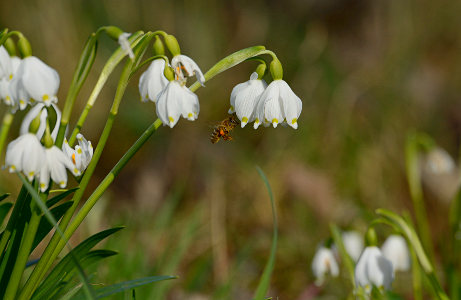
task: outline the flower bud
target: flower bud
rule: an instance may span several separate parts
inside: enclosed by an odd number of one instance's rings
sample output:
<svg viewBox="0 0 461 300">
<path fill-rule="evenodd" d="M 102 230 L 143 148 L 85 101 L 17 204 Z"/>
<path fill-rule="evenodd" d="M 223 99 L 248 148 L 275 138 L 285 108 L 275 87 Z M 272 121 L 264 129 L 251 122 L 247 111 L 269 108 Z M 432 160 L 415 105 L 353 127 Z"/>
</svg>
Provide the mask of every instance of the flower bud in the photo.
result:
<svg viewBox="0 0 461 300">
<path fill-rule="evenodd" d="M 14 41 L 10 38 L 8 38 L 3 45 L 7 51 L 10 56 L 16 56 L 16 47 Z"/>
<path fill-rule="evenodd" d="M 377 237 L 376 231 L 372 228 L 369 228 L 366 234 L 366 238 L 365 236 L 366 242 L 366 246 L 376 246 L 378 242 Z"/>
<path fill-rule="evenodd" d="M 273 79 L 275 80 L 282 79 L 283 77 L 283 69 L 280 61 L 276 58 L 274 58 L 270 64 L 270 71 Z"/>
<path fill-rule="evenodd" d="M 31 46 L 28 40 L 22 35 L 21 35 L 19 39 L 17 44 L 19 52 L 22 58 L 28 57 L 32 55 L 32 51 Z"/>
<path fill-rule="evenodd" d="M 115 26 L 107 26 L 105 29 L 106 32 L 109 37 L 116 41 L 118 41 L 120 35 L 124 33 L 121 29 Z"/>
<path fill-rule="evenodd" d="M 176 38 L 172 35 L 167 34 L 164 38 L 165 39 L 165 43 L 168 49 L 171 53 L 173 57 L 180 54 L 180 47 L 178 43 Z"/>
<path fill-rule="evenodd" d="M 165 66 L 164 73 L 165 77 L 169 80 L 167 81 L 173 81 L 174 79 L 174 71 L 171 67 L 167 66 Z"/>
<path fill-rule="evenodd" d="M 258 75 L 258 79 L 262 79 L 266 71 L 267 67 L 265 63 L 262 63 L 258 65 L 255 71 Z"/>
<path fill-rule="evenodd" d="M 165 51 L 163 43 L 159 37 L 160 36 L 156 36 L 153 45 L 154 55 L 164 55 L 165 53 Z"/>
</svg>

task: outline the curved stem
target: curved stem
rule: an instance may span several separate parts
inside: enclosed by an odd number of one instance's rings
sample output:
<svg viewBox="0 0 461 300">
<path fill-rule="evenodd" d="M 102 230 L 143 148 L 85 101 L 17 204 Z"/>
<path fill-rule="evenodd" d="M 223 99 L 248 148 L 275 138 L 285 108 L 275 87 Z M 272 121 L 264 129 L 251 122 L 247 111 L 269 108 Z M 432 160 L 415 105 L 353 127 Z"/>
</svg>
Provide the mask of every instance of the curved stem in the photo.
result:
<svg viewBox="0 0 461 300">
<path fill-rule="evenodd" d="M 103 68 L 101 73 L 96 84 L 87 101 L 87 103 L 79 118 L 75 127 L 68 141 L 70 146 L 73 146 L 77 135 L 80 131 L 84 123 L 89 112 L 94 105 L 102 89 L 110 76 L 114 70 L 126 55 L 126 53 L 119 47 L 109 59 L 106 64 Z M 141 35 L 135 33 L 128 39 L 132 41 L 132 47 L 135 47 L 139 43 L 141 39 Z M 61 124 L 61 128 L 63 126 L 67 126 L 67 122 L 65 125 Z"/>
<path fill-rule="evenodd" d="M 88 199 L 64 232 L 66 239 L 69 239 L 83 221 L 93 207 L 110 185 L 114 179 L 129 161 L 146 142 L 153 133 L 159 128 L 162 123 L 160 119 L 158 119 L 153 123 L 151 124 L 130 148 L 113 168 L 99 185 Z M 65 243 L 62 239 L 53 253 L 52 257 L 57 257 L 64 247 Z"/>
<path fill-rule="evenodd" d="M 0 156 L 3 150 L 4 146 L 4 145 L 8 135 L 9 130 L 11 126 L 12 122 L 14 118 L 14 114 L 8 109 L 5 113 L 3 117 L 1 130 L 0 131 Z"/>
</svg>

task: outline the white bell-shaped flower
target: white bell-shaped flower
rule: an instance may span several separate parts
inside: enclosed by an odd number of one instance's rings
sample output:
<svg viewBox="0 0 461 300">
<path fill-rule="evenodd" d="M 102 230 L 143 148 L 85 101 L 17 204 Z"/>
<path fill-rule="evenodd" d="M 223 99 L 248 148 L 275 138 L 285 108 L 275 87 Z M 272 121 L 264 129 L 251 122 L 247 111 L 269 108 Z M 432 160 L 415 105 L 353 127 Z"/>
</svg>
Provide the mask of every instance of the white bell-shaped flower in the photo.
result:
<svg viewBox="0 0 461 300">
<path fill-rule="evenodd" d="M 159 95 L 163 89 L 168 85 L 168 81 L 164 74 L 165 64 L 165 60 L 161 59 L 157 59 L 152 62 L 147 70 L 141 75 L 139 83 L 139 91 L 143 102 L 151 101 L 156 103 Z"/>
<path fill-rule="evenodd" d="M 130 44 L 128 40 L 128 37 L 131 36 L 131 33 L 125 33 L 127 32 L 120 34 L 118 38 L 118 42 L 121 48 L 130 58 L 130 59 L 134 59 L 134 57 L 135 57 Z"/>
<path fill-rule="evenodd" d="M 176 78 L 174 78 L 182 83 L 185 83 L 187 77 L 191 77 L 195 75 L 199 83 L 204 87 L 205 78 L 202 72 L 194 60 L 187 56 L 179 54 L 173 57 L 171 64 L 175 72 Z"/>
<path fill-rule="evenodd" d="M 425 167 L 427 171 L 435 175 L 445 174 L 453 172 L 456 168 L 456 164 L 454 160 L 447 151 L 440 147 L 436 147 L 430 151 L 426 158 L 426 163 Z"/>
<path fill-rule="evenodd" d="M 375 246 L 369 246 L 365 248 L 358 261 L 355 268 L 355 277 L 356 285 L 362 287 L 366 293 L 371 293 L 372 287 L 375 286 L 381 291 L 390 289 L 394 276 L 392 263 L 384 256 L 379 248 Z"/>
<path fill-rule="evenodd" d="M 314 256 L 311 267 L 312 267 L 312 271 L 316 279 L 316 285 L 320 285 L 323 284 L 326 275 L 329 274 L 333 277 L 337 277 L 339 274 L 339 269 L 338 264 L 331 249 L 322 246 L 318 248 Z"/>
<path fill-rule="evenodd" d="M 57 147 L 53 145 L 52 147 L 45 149 L 45 160 L 40 171 L 39 181 L 40 189 L 42 192 L 46 191 L 49 185 L 50 177 L 55 182 L 62 188 L 66 187 L 67 183 L 67 175 L 66 168 L 70 170 L 75 176 L 79 176 L 80 174 L 79 170 L 75 167 L 71 160 Z"/>
<path fill-rule="evenodd" d="M 23 85 L 22 81 L 20 77 L 20 72 L 19 72 L 22 61 L 19 57 L 12 57 L 13 75 L 13 79 L 10 83 L 9 88 L 11 95 L 18 106 L 20 110 L 24 110 L 31 101 L 31 98 L 28 93 L 25 89 Z"/>
<path fill-rule="evenodd" d="M 68 142 L 65 138 L 63 145 L 63 151 L 66 155 L 72 162 L 81 174 L 85 171 L 89 164 L 93 156 L 93 148 L 91 142 L 85 139 L 83 135 L 79 133 L 77 136 L 78 144 L 73 150 L 68 143 Z"/>
<path fill-rule="evenodd" d="M 290 126 L 296 130 L 298 127 L 297 121 L 302 110 L 302 103 L 300 98 L 295 94 L 284 80 L 279 79 L 271 82 L 259 98 L 255 113 L 255 119 L 254 128 L 257 129 L 261 123 L 271 123 L 274 128 L 279 124 L 285 121 Z"/>
<path fill-rule="evenodd" d="M 28 96 L 34 100 L 43 103 L 47 106 L 57 102 L 57 92 L 59 87 L 60 81 L 58 73 L 39 59 L 33 56 L 24 58 L 18 69 L 17 74 L 22 83 L 18 84 L 18 88 L 24 88 Z"/>
<path fill-rule="evenodd" d="M 228 113 L 235 113 L 241 122 L 242 129 L 247 123 L 255 120 L 255 110 L 258 100 L 260 96 L 264 91 L 268 84 L 263 80 L 258 78 L 258 74 L 254 72 L 250 75 L 250 80 L 239 84 L 234 87 L 231 94 L 230 100 L 231 106 Z"/>
<path fill-rule="evenodd" d="M 410 269 L 411 261 L 409 250 L 407 244 L 405 240 L 402 236 L 398 235 L 390 235 L 383 244 L 381 248 L 383 254 L 387 259 L 391 261 L 394 269 L 394 271 L 407 271 Z"/>
<path fill-rule="evenodd" d="M 187 87 L 182 85 L 178 81 L 174 80 L 168 83 L 164 90 L 160 94 L 156 103 L 156 111 L 158 116 L 164 125 L 168 125 L 172 129 L 178 121 L 180 116 L 191 121 L 197 120 L 200 108 L 197 95 L 190 91 Z"/>
<path fill-rule="evenodd" d="M 6 153 L 5 162 L 6 167 L 8 168 L 10 173 L 22 171 L 30 182 L 38 174 L 39 174 L 44 163 L 45 155 L 44 149 L 36 135 L 31 133 L 27 133 L 22 135 L 21 135 L 16 139 L 9 143 Z"/>
<path fill-rule="evenodd" d="M 356 262 L 359 258 L 361 254 L 364 247 L 364 243 L 363 236 L 359 233 L 356 231 L 347 231 L 342 233 L 342 238 L 345 249 L 349 256 Z"/>
<path fill-rule="evenodd" d="M 13 76 L 13 71 L 11 58 L 8 53 L 6 49 L 2 46 L 0 46 L 0 79 L 6 79 L 11 80 Z"/>
</svg>

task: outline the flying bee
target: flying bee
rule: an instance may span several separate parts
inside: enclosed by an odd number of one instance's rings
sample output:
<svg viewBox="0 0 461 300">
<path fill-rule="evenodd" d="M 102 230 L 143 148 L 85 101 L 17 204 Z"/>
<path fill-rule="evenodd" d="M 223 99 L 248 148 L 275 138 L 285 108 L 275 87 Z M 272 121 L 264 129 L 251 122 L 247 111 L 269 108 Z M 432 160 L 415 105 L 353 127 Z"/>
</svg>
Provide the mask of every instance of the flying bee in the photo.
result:
<svg viewBox="0 0 461 300">
<path fill-rule="evenodd" d="M 218 142 L 221 138 L 225 141 L 229 141 L 232 140 L 232 135 L 231 137 L 230 133 L 234 128 L 240 124 L 239 120 L 237 119 L 235 115 L 231 115 L 231 116 L 218 123 L 218 124 L 214 126 L 214 129 L 210 136 L 210 141 L 214 144 Z"/>
</svg>

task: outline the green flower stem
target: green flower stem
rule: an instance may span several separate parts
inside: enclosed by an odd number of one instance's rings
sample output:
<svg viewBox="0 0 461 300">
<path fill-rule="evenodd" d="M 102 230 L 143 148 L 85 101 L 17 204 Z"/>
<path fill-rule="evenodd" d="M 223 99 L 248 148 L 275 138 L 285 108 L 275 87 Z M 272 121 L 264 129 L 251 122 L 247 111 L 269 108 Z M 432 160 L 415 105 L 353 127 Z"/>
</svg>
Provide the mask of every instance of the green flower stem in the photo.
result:
<svg viewBox="0 0 461 300">
<path fill-rule="evenodd" d="M 212 67 L 204 74 L 205 80 L 206 81 L 234 66 L 235 66 L 248 59 L 265 53 L 267 51 L 264 46 L 254 46 L 252 47 L 246 48 L 238 51 L 224 58 L 218 62 Z M 198 81 L 191 85 L 189 89 L 194 92 L 202 85 Z"/>
<path fill-rule="evenodd" d="M 73 204 L 70 208 L 64 215 L 60 223 L 60 228 L 66 228 L 70 221 L 84 193 L 102 153 L 112 128 L 113 123 L 118 112 L 119 106 L 125 92 L 132 69 L 135 67 L 152 36 L 146 34 L 144 39 L 140 42 L 138 50 L 135 54 L 138 59 L 132 60 L 128 60 L 122 72 L 111 109 L 110 113 L 91 161 L 81 181 L 78 189 L 72 198 Z M 29 299 L 35 289 L 53 262 L 56 257 L 53 252 L 58 244 L 62 241 L 65 243 L 65 240 L 62 240 L 59 234 L 55 233 L 45 250 L 42 256 L 27 282 L 19 299 Z"/>
<path fill-rule="evenodd" d="M 413 203 L 418 232 L 421 238 L 422 245 L 427 251 L 429 259 L 432 261 L 433 257 L 433 251 L 429 227 L 422 189 L 419 160 L 420 149 L 429 147 L 430 142 L 427 136 L 420 134 L 411 134 L 407 139 L 405 148 L 406 162 L 406 170 L 407 180 L 409 185 L 410 193 Z"/>
<path fill-rule="evenodd" d="M 27 226 L 25 235 L 22 240 L 18 255 L 8 283 L 4 297 L 5 300 L 10 300 L 16 299 L 16 294 L 28 259 L 40 221 L 41 217 L 40 213 L 37 208 L 33 203 L 31 206 L 31 218 Z M 42 196 L 42 200 L 46 201 L 46 195 Z"/>
<path fill-rule="evenodd" d="M 5 113 L 3 117 L 1 130 L 0 131 L 0 156 L 2 152 L 8 135 L 9 130 L 11 126 L 12 122 L 14 118 L 14 114 L 8 109 Z"/>
<path fill-rule="evenodd" d="M 84 123 L 88 114 L 90 110 L 94 105 L 101 91 L 108 79 L 111 74 L 118 65 L 127 54 L 119 47 L 114 53 L 108 60 L 102 70 L 97 82 L 90 95 L 86 105 L 69 140 L 69 145 L 72 146 L 75 141 L 76 137 Z M 71 111 L 74 102 L 77 95 L 75 93 L 75 97 L 67 97 L 62 119 L 60 126 L 60 133 L 62 127 L 62 135 L 64 134 L 66 126 L 68 124 Z M 132 43 L 132 47 L 134 47 L 138 44 L 141 39 L 142 33 L 137 32 L 132 35 L 128 40 Z M 69 108 L 66 110 L 67 106 Z"/>
<path fill-rule="evenodd" d="M 130 160 L 145 143 L 154 132 L 160 127 L 162 123 L 160 119 L 158 119 L 151 125 L 150 125 L 138 139 L 123 156 L 99 185 L 88 199 L 64 232 L 66 239 L 69 239 L 86 217 L 92 208 L 111 184 L 115 178 Z M 65 241 L 61 240 L 53 253 L 53 257 L 57 257 L 64 247 L 65 245 Z"/>
</svg>

